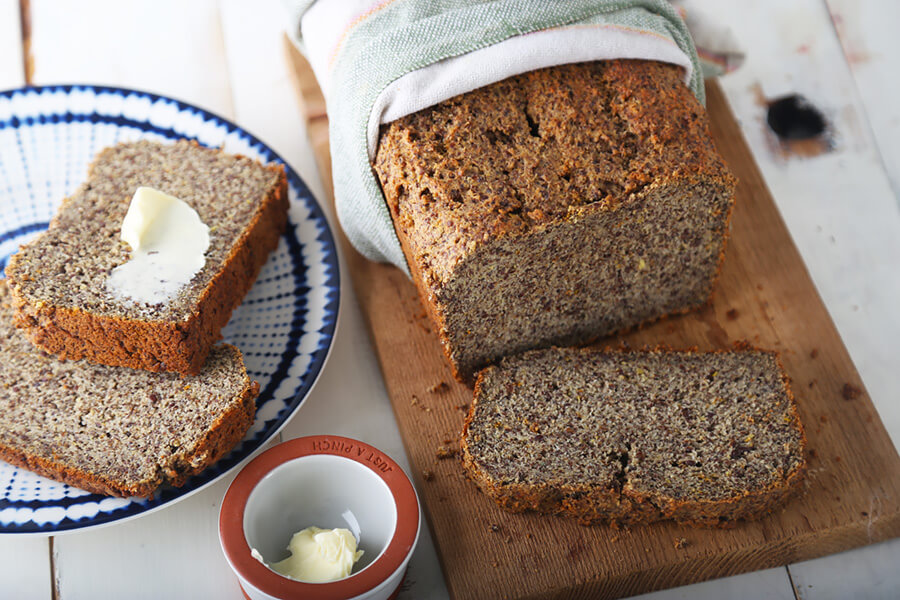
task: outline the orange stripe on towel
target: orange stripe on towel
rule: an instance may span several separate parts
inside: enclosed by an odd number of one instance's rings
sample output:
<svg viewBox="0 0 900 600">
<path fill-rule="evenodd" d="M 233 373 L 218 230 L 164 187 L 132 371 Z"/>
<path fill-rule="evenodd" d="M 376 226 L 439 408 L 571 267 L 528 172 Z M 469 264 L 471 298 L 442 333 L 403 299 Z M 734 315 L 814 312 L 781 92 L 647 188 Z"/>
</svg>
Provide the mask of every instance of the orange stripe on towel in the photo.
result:
<svg viewBox="0 0 900 600">
<path fill-rule="evenodd" d="M 329 56 L 329 68 L 332 67 L 338 53 L 351 30 L 358 26 L 362 22 L 375 13 L 381 10 L 397 0 L 385 0 L 377 5 L 360 14 L 351 21 L 344 29 L 338 41 Z"/>
</svg>

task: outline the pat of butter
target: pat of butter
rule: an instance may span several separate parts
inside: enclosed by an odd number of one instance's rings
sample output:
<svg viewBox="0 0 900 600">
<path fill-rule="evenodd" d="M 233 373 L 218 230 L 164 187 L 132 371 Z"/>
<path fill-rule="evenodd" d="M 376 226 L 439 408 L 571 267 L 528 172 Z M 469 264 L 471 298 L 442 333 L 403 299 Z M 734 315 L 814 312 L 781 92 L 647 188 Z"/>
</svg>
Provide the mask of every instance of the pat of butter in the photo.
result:
<svg viewBox="0 0 900 600">
<path fill-rule="evenodd" d="M 107 287 L 115 296 L 149 304 L 163 303 L 169 300 L 205 266 L 205 253 L 209 246 L 209 227 L 202 222 L 197 212 L 182 200 L 149 187 L 139 187 L 135 193 L 123 222 L 120 237 L 132 247 L 132 258 L 112 271 L 107 281 Z"/>
<path fill-rule="evenodd" d="M 363 550 L 357 550 L 357 541 L 349 530 L 341 528 L 328 530 L 315 527 L 309 527 L 293 535 L 288 547 L 292 555 L 284 560 L 271 564 L 271 568 L 281 574 L 296 580 L 311 583 L 323 583 L 338 580 L 349 576 L 354 565 L 363 554 Z"/>
</svg>

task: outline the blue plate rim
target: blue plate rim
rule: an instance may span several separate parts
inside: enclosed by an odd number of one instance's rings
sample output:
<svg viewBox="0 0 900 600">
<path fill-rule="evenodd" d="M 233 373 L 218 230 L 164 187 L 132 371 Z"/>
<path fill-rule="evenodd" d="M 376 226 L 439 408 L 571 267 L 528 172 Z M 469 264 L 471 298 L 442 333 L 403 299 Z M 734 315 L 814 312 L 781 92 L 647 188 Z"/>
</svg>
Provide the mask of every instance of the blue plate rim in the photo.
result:
<svg viewBox="0 0 900 600">
<path fill-rule="evenodd" d="M 117 524 L 152 513 L 176 503 L 211 485 L 239 468 L 255 455 L 284 428 L 312 391 L 332 351 L 341 307 L 339 250 L 329 221 L 318 201 L 298 174 L 279 154 L 253 134 L 221 115 L 174 97 L 134 88 L 82 83 L 66 83 L 22 87 L 0 90 L 0 99 L 33 93 L 89 91 L 99 95 L 105 93 L 127 97 L 132 96 L 173 103 L 179 111 L 191 111 L 199 115 L 203 122 L 212 121 L 224 127 L 227 135 L 236 134 L 269 162 L 284 165 L 288 182 L 297 192 L 297 200 L 302 201 L 310 212 L 310 219 L 320 227 L 315 239 L 324 245 L 322 261 L 315 263 L 325 266 L 325 325 L 318 330 L 326 339 L 313 354 L 302 384 L 281 410 L 279 416 L 266 422 L 266 433 L 252 441 L 240 458 L 227 455 L 207 470 L 191 478 L 185 485 L 196 480 L 196 484 L 190 488 L 165 488 L 174 494 L 164 499 L 158 493 L 144 502 L 134 502 L 109 512 L 76 520 L 66 517 L 59 523 L 41 525 L 32 520 L 21 523 L 0 524 L 0 535 L 29 536 L 56 535 Z M 168 139 L 192 139 L 203 145 L 198 139 L 171 128 L 165 129 L 148 122 L 92 112 L 90 122 L 110 122 L 122 126 L 132 126 L 145 131 L 151 131 Z M 14 114 L 7 121 L 0 121 L 0 128 L 11 126 L 17 129 L 23 121 L 29 126 L 32 119 L 39 124 L 45 122 L 48 115 L 59 120 L 60 114 L 42 113 L 35 119 L 28 117 L 21 119 Z M 283 358 L 266 388 L 260 394 L 261 398 L 266 390 L 273 389 L 282 381 L 291 362 Z M 110 496 L 92 494 L 78 497 L 68 505 L 102 500 Z M 0 508 L 28 508 L 34 501 L 23 502 L 4 501 Z M 301 246 L 298 235 L 289 229 L 284 235 L 289 246 Z M 62 115 L 62 120 L 71 120 L 77 113 L 67 109 Z M 297 249 L 292 247 L 288 252 L 304 261 Z M 292 351 L 292 359 L 297 357 L 296 342 Z M 66 506 L 61 503 L 52 506 Z"/>
</svg>

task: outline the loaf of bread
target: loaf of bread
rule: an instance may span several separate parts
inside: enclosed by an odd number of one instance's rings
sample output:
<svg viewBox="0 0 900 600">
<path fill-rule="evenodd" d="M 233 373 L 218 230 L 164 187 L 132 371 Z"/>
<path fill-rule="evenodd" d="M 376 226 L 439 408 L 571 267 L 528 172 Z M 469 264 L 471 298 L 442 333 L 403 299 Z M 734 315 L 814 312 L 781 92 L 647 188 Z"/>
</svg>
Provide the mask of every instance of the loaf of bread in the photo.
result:
<svg viewBox="0 0 900 600">
<path fill-rule="evenodd" d="M 258 384 L 250 382 L 239 350 L 229 345 L 214 346 L 199 376 L 182 377 L 173 373 L 157 373 L 78 361 L 60 361 L 33 346 L 12 323 L 13 313 L 4 279 L 0 279 L 0 458 L 37 473 L 95 493 L 124 496 L 150 496 L 162 483 L 178 486 L 226 454 L 241 440 L 253 421 Z"/>
<path fill-rule="evenodd" d="M 471 479 L 502 508 L 514 512 L 529 510 L 571 516 L 583 523 L 636 524 L 668 519 L 700 526 L 732 526 L 737 520 L 759 518 L 780 506 L 801 487 L 806 468 L 804 434 L 785 374 L 775 353 L 748 348 L 710 353 L 663 351 L 625 352 L 550 348 L 508 358 L 478 374 L 474 399 L 462 433 L 462 463 Z"/>
<path fill-rule="evenodd" d="M 683 82 L 679 67 L 650 61 L 620 60 L 559 66 L 523 74 L 468 93 L 396 121 L 383 128 L 374 165 L 419 294 L 431 316 L 456 377 L 471 382 L 474 371 L 501 357 L 531 348 L 581 343 L 667 315 L 696 308 L 708 301 L 723 255 L 736 184 L 709 140 L 706 112 Z"/>
<path fill-rule="evenodd" d="M 12 256 L 6 271 L 16 310 L 15 322 L 35 345 L 63 359 L 85 359 L 103 364 L 197 375 L 230 315 L 253 284 L 270 251 L 275 248 L 286 221 L 288 204 L 284 169 L 280 165 L 265 166 L 245 157 L 230 155 L 185 141 L 169 144 L 141 141 L 121 144 L 102 151 L 91 166 L 87 181 L 70 197 L 64 200 L 47 230 Z M 211 231 L 205 266 L 170 301 L 153 305 L 119 299 L 109 292 L 105 283 L 113 269 L 130 259 L 130 246 L 119 239 L 122 222 L 137 187 L 148 186 L 177 197 L 193 208 Z"/>
</svg>

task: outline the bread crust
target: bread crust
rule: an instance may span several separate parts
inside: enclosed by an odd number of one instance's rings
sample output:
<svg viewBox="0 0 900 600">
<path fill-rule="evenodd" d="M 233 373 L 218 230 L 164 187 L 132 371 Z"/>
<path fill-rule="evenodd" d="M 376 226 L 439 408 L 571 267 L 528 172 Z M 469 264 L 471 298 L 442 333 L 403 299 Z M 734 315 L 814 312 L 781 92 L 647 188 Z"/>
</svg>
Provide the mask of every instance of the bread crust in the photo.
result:
<svg viewBox="0 0 900 600">
<path fill-rule="evenodd" d="M 202 292 L 188 320 L 181 322 L 144 320 L 106 316 L 79 309 L 49 305 L 41 301 L 32 302 L 17 290 L 17 253 L 12 256 L 6 270 L 15 311 L 14 322 L 34 345 L 64 360 L 84 359 L 101 364 L 134 368 L 155 372 L 169 371 L 193 376 L 199 373 L 213 344 L 221 337 L 221 330 L 227 323 L 232 313 L 252 286 L 269 253 L 277 247 L 279 238 L 286 225 L 288 205 L 287 183 L 283 165 L 273 165 L 265 167 L 278 175 L 277 184 L 269 190 L 253 220 L 231 250 L 220 271 Z"/>
<path fill-rule="evenodd" d="M 598 485 L 568 485 L 554 486 L 547 484 L 531 485 L 498 481 L 487 472 L 472 454 L 469 447 L 469 430 L 476 414 L 478 403 L 487 374 L 499 367 L 490 366 L 480 371 L 476 378 L 474 398 L 464 423 L 461 436 L 461 462 L 468 477 L 503 510 L 515 513 L 531 511 L 575 518 L 582 525 L 610 524 L 615 527 L 645 524 L 669 519 L 695 527 L 730 528 L 742 521 L 759 519 L 775 511 L 802 490 L 807 470 L 806 451 L 807 439 L 790 386 L 790 382 L 778 353 L 758 348 L 746 342 L 737 342 L 733 349 L 739 351 L 759 351 L 773 354 L 789 400 L 791 418 L 800 435 L 801 461 L 789 472 L 780 471 L 781 477 L 774 483 L 762 489 L 748 490 L 729 498 L 714 501 L 701 499 L 679 499 L 657 494 L 646 494 L 633 489 L 626 480 L 620 489 Z M 665 346 L 646 349 L 652 352 L 695 352 L 697 349 L 673 350 Z M 633 351 L 625 349 L 604 350 L 604 352 L 626 354 Z M 724 353 L 730 350 L 716 350 L 715 353 Z"/>
</svg>

